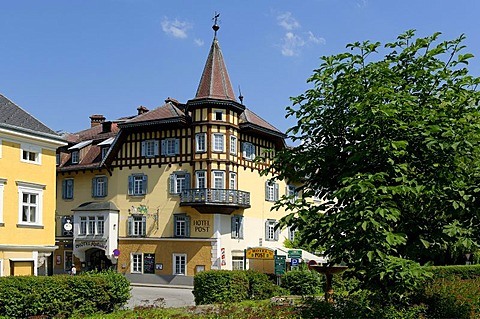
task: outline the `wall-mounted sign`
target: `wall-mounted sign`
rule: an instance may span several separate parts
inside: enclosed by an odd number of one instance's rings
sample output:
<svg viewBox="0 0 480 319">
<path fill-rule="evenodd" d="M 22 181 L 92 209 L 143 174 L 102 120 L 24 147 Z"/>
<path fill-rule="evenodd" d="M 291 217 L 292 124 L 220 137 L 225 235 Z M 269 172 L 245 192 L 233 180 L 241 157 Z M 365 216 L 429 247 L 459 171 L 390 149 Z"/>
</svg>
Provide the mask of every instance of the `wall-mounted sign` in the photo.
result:
<svg viewBox="0 0 480 319">
<path fill-rule="evenodd" d="M 82 242 L 76 242 L 75 244 L 75 248 L 79 248 L 88 246 L 93 247 L 102 248 L 100 249 L 105 249 L 107 248 L 107 244 L 105 242 L 93 241 L 86 241 Z"/>
<path fill-rule="evenodd" d="M 120 250 L 118 249 L 114 249 L 113 251 L 113 255 L 116 257 L 118 257 L 120 254 Z"/>
<path fill-rule="evenodd" d="M 210 221 L 208 220 L 193 220 L 194 232 L 209 232 L 210 228 Z"/>
<path fill-rule="evenodd" d="M 273 250 L 266 248 L 250 248 L 246 250 L 246 258 L 249 259 L 274 259 L 274 250 Z"/>
</svg>

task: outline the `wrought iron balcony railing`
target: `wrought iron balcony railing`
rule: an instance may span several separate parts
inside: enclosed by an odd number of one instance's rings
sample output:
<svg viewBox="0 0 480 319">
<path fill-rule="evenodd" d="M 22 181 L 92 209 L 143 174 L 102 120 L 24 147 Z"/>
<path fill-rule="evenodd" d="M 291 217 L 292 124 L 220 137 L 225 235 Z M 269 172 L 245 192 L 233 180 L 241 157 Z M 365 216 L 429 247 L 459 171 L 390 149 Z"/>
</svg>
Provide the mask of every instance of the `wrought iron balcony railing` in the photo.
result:
<svg viewBox="0 0 480 319">
<path fill-rule="evenodd" d="M 210 212 L 213 210 L 218 209 L 222 210 L 222 208 L 226 209 L 225 213 L 231 213 L 234 209 L 243 208 L 250 208 L 250 193 L 244 191 L 225 189 L 218 189 L 204 188 L 202 189 L 189 189 L 185 190 L 181 193 L 180 204 L 182 206 L 192 206 L 201 212 Z M 206 206 L 212 206 L 212 209 L 203 209 L 201 208 Z M 218 212 L 222 214 L 222 211 Z"/>
</svg>

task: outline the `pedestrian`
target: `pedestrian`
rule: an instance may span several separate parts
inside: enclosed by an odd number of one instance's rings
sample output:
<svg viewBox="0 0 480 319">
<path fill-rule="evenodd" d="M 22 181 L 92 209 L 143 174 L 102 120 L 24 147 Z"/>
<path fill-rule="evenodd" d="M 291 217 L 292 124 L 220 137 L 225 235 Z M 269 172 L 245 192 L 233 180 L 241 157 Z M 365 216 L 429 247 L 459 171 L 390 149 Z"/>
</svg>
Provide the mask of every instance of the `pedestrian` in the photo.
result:
<svg viewBox="0 0 480 319">
<path fill-rule="evenodd" d="M 76 271 L 77 273 L 75 265 L 73 263 L 70 274 L 71 273 L 72 276 L 76 275 Z"/>
</svg>

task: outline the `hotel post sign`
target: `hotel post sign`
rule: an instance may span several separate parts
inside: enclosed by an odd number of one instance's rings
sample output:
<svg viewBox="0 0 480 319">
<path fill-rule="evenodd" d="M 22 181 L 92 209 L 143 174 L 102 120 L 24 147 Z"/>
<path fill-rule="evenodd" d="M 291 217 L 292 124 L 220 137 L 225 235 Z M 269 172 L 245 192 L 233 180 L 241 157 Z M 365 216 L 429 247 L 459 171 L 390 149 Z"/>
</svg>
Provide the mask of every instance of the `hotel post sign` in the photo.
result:
<svg viewBox="0 0 480 319">
<path fill-rule="evenodd" d="M 246 251 L 246 258 L 249 259 L 274 259 L 275 251 L 267 248 L 248 248 Z"/>
</svg>

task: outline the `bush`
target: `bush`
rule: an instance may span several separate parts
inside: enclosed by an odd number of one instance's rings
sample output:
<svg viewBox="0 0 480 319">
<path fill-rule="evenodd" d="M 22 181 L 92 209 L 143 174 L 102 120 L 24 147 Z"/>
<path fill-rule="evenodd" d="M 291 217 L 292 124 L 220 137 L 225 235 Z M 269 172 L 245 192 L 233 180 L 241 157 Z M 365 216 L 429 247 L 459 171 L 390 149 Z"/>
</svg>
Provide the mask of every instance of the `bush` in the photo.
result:
<svg viewBox="0 0 480 319">
<path fill-rule="evenodd" d="M 281 295 L 287 293 L 286 291 L 272 282 L 268 275 L 259 272 L 254 270 L 246 270 L 245 273 L 249 283 L 248 297 L 252 300 L 262 300 L 272 298 L 270 297 Z"/>
<path fill-rule="evenodd" d="M 196 305 L 206 304 L 232 302 L 238 302 L 248 298 L 249 283 L 246 275 L 244 271 L 214 270 L 197 273 L 194 278 L 194 288 L 193 292 Z"/>
<path fill-rule="evenodd" d="M 458 277 L 462 279 L 468 279 L 473 278 L 480 277 L 480 265 L 456 265 L 454 266 L 435 266 L 425 267 L 428 271 L 432 272 L 435 278 L 443 278 L 447 279 L 449 278 Z"/>
<path fill-rule="evenodd" d="M 34 316 L 63 317 L 67 318 L 73 314 L 92 314 L 98 312 L 111 312 L 126 303 L 130 296 L 129 282 L 123 275 L 109 271 L 109 272 L 91 274 L 87 273 L 77 276 L 71 276 L 63 275 L 47 277 L 24 276 L 20 277 L 0 277 L 0 314 L 7 317 L 22 318 Z"/>
<path fill-rule="evenodd" d="M 289 291 L 293 295 L 314 295 L 323 292 L 322 277 L 316 271 L 306 270 L 292 270 L 294 271 L 286 272 L 281 278 L 281 286 Z"/>
</svg>

